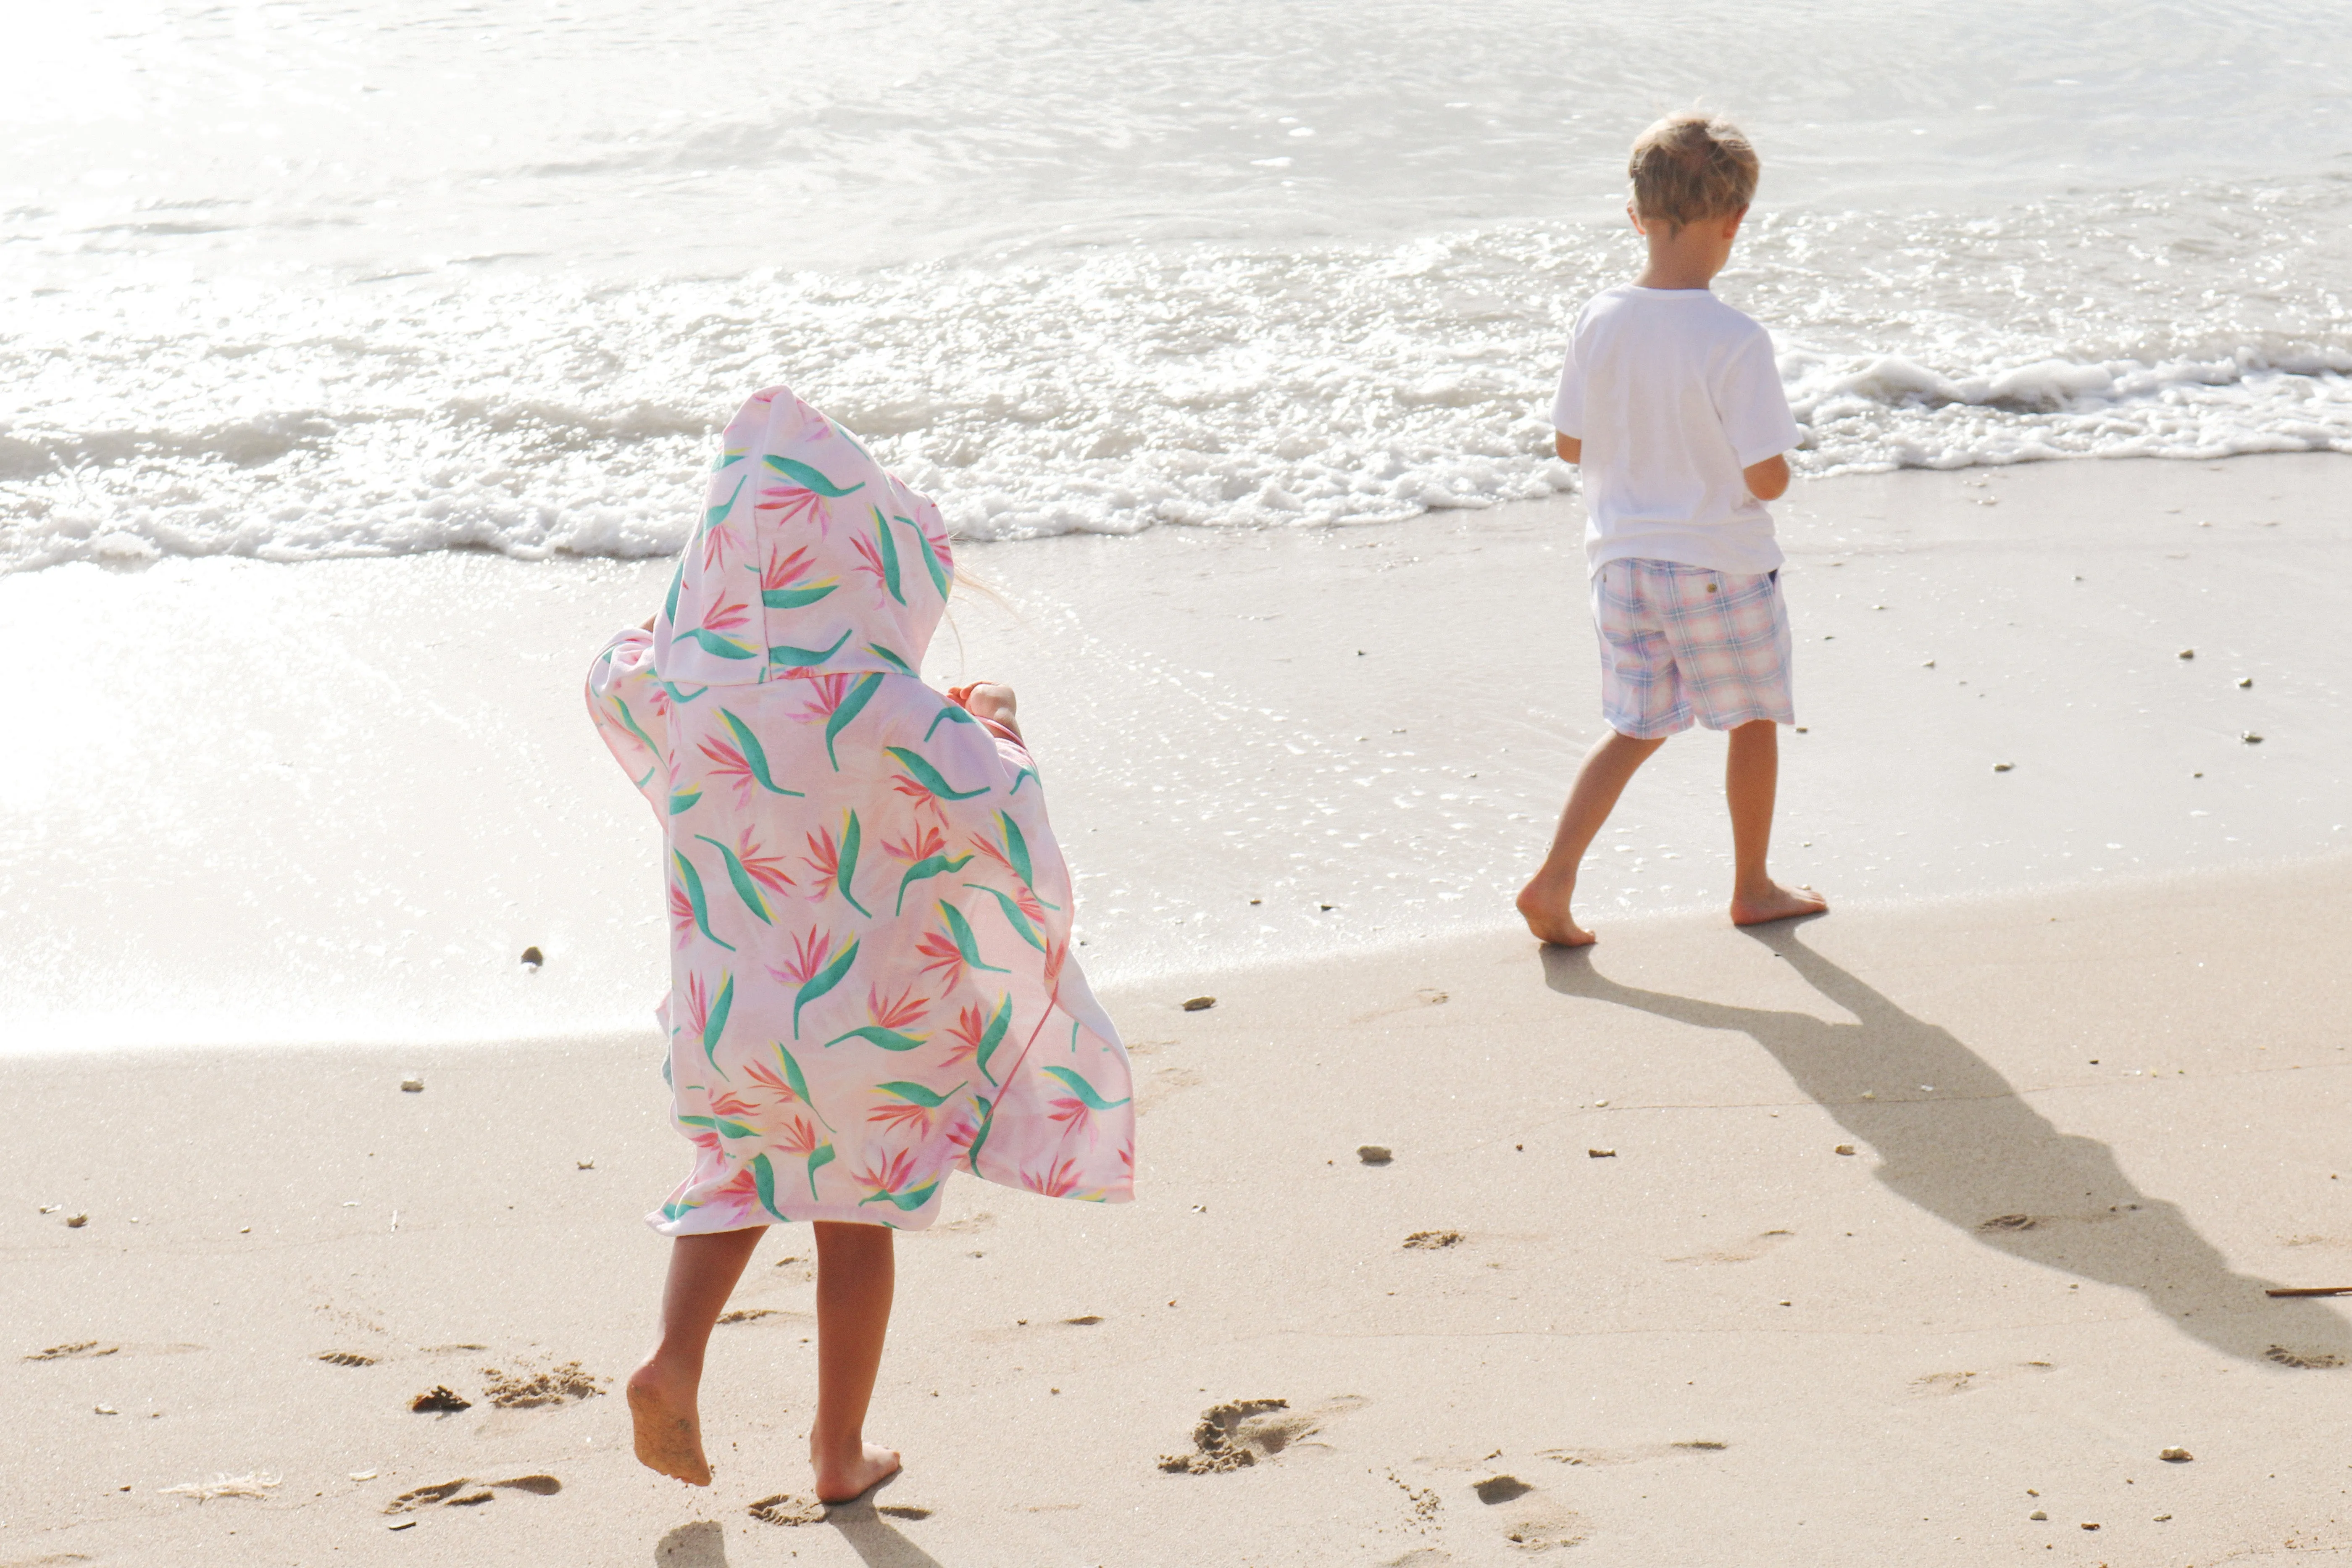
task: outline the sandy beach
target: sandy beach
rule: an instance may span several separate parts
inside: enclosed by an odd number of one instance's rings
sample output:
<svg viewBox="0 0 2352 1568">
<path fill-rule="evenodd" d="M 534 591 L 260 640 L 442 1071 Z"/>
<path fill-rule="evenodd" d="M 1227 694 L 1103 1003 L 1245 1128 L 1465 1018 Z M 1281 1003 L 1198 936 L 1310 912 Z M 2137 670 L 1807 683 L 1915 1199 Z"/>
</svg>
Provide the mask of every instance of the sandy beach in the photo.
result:
<svg viewBox="0 0 2352 1568">
<path fill-rule="evenodd" d="M 801 1445 L 813 1384 L 806 1237 L 769 1237 L 714 1346 L 713 1489 L 696 1494 L 636 1467 L 611 1383 L 646 1342 L 662 1246 L 635 1218 L 676 1173 L 650 1037 L 551 1047 L 18 1058 L 0 1068 L 23 1128 L 0 1163 L 7 1201 L 0 1563 L 1488 1563 L 1545 1550 L 1591 1563 L 2210 1564 L 2350 1550 L 2343 1454 L 2352 1333 L 2337 1303 L 2265 1298 L 2265 1287 L 2352 1284 L 2352 1183 L 2342 1179 L 2352 1059 L 2331 982 L 2352 928 L 2352 866 L 2339 857 L 2297 868 L 1861 911 L 1747 934 L 1694 917 L 1630 924 L 1586 956 L 1484 933 L 1300 966 L 1190 973 L 1110 992 L 1145 1082 L 1139 1202 L 1088 1212 L 959 1181 L 937 1229 L 901 1240 L 901 1308 L 872 1427 L 908 1451 L 906 1474 L 868 1504 L 796 1526 Z M 472 1407 L 413 1415 L 409 1402 L 438 1386 Z M 171 1493 L 242 1477 L 260 1497 Z"/>
<path fill-rule="evenodd" d="M 1486 1563 L 1550 1551 L 1589 1563 L 2207 1564 L 2352 1550 L 2343 1456 L 2352 1335 L 2342 1304 L 2263 1291 L 2352 1284 L 2351 1052 L 2340 973 L 2352 922 L 2343 642 L 2319 597 L 2352 547 L 2333 456 L 1896 474 L 1804 486 L 1784 511 L 1806 732 L 1786 737 L 1780 865 L 1839 899 L 1827 920 L 1741 933 L 1725 923 L 1718 742 L 1680 742 L 1638 784 L 1587 881 L 1602 945 L 1546 955 L 1501 916 L 1596 721 L 1570 501 L 1330 531 L 1074 540 L 967 552 L 1007 606 L 967 605 L 928 674 L 1015 680 L 1077 871 L 1088 959 L 1143 1084 L 1138 1204 L 1092 1211 L 957 1181 L 939 1227 L 902 1241 L 900 1309 L 872 1425 L 909 1463 L 876 1501 L 801 1524 L 814 1318 L 806 1236 L 768 1237 L 713 1349 L 712 1490 L 696 1494 L 635 1466 L 614 1384 L 647 1342 L 664 1244 L 638 1223 L 683 1167 L 657 1072 L 655 837 L 577 710 L 584 652 L 651 599 L 660 563 L 530 566 L 478 555 L 298 565 L 203 562 L 0 578 L 55 744 L 12 773 L 1 1078 L 19 1131 L 2 1146 L 0 1563 Z M 64 657 L 54 637 L 105 593 L 151 637 Z M 220 691 L 204 637 L 227 606 L 250 628 L 246 682 Z"/>
</svg>

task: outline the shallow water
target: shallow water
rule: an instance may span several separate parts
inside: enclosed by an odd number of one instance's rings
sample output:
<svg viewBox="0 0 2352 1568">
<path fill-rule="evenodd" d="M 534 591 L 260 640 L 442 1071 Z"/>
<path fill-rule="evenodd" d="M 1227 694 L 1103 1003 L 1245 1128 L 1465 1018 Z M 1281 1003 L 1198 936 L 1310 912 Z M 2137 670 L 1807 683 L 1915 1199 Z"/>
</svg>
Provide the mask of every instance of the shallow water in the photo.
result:
<svg viewBox="0 0 2352 1568">
<path fill-rule="evenodd" d="M 514 553 L 664 554 L 683 537 L 705 438 L 752 386 L 787 381 L 866 433 L 971 537 L 1358 521 L 1547 493 L 1573 481 L 1548 452 L 1547 394 L 1575 305 L 1633 259 L 1620 212 L 1623 145 L 1657 111 L 1698 101 L 1738 115 L 1767 162 L 1758 214 L 1720 291 L 1774 327 L 1811 472 L 2092 456 L 2352 447 L 2352 111 L 2333 87 L 2352 73 L 2352 42 L 2284 5 L 1790 6 L 1761 25 L 1748 7 L 1432 4 L 891 5 L 305 4 L 232 7 L 120 4 L 27 12 L 0 68 L 1 568 L 226 552 L 279 559 L 481 547 Z"/>
</svg>

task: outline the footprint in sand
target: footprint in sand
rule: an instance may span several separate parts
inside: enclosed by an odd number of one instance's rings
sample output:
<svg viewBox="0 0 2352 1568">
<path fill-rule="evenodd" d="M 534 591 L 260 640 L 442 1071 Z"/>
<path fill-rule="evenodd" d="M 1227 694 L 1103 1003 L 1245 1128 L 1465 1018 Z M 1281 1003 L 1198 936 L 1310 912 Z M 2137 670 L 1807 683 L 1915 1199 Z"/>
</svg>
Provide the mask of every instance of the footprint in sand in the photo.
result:
<svg viewBox="0 0 2352 1568">
<path fill-rule="evenodd" d="M 2033 1361 L 1983 1372 L 1965 1370 L 1929 1373 L 1912 1379 L 1908 1386 L 1916 1395 L 1943 1396 L 1958 1394 L 1987 1384 L 2033 1373 L 2052 1370 L 2052 1363 Z"/>
<path fill-rule="evenodd" d="M 332 1351 L 319 1353 L 313 1358 L 324 1363 L 345 1367 L 363 1367 L 377 1364 L 377 1358 L 360 1352 L 346 1351 Z"/>
<path fill-rule="evenodd" d="M 1723 1248 L 1665 1259 L 1669 1263 L 1698 1263 L 1736 1264 L 1753 1260 L 1763 1256 L 1794 1237 L 1795 1232 L 1786 1229 L 1773 1229 L 1760 1234 L 1746 1241 Z"/>
<path fill-rule="evenodd" d="M 2303 1370 L 2325 1370 L 2340 1368 L 2346 1364 L 2343 1357 L 2330 1352 L 2297 1350 L 2275 1343 L 2263 1352 L 2264 1359 L 2279 1365 Z"/>
<path fill-rule="evenodd" d="M 1567 1466 L 1608 1467 L 1704 1456 L 1727 1449 L 1729 1445 L 1722 1440 L 1700 1438 L 1619 1448 L 1559 1448 L 1540 1450 L 1538 1456 Z"/>
<path fill-rule="evenodd" d="M 1459 1232 L 1452 1230 L 1424 1230 L 1409 1235 L 1401 1245 L 1406 1249 L 1441 1249 L 1452 1247 L 1461 1243 L 1464 1238 Z"/>
<path fill-rule="evenodd" d="M 486 1396 L 493 1405 L 502 1408 L 530 1408 L 575 1402 L 604 1394 L 604 1381 L 585 1372 L 576 1359 L 541 1370 L 508 1373 L 495 1367 L 482 1369 Z"/>
<path fill-rule="evenodd" d="M 562 1482 L 553 1475 L 540 1473 L 491 1481 L 477 1481 L 466 1477 L 413 1489 L 399 1495 L 385 1505 L 382 1511 L 389 1516 L 406 1513 L 438 1505 L 476 1506 L 494 1500 L 495 1489 L 514 1489 L 539 1496 L 551 1496 L 562 1490 Z M 466 1493 L 467 1486 L 478 1488 L 477 1491 Z"/>
<path fill-rule="evenodd" d="M 95 1341 L 83 1341 L 53 1345 L 38 1352 L 26 1353 L 21 1359 L 32 1362 L 44 1362 L 66 1359 L 89 1359 L 116 1354 L 121 1347 Z"/>
<path fill-rule="evenodd" d="M 1327 1421 L 1362 1407 L 1364 1399 L 1344 1395 L 1310 1410 L 1294 1410 L 1286 1399 L 1265 1399 L 1228 1402 L 1205 1410 L 1192 1434 L 1191 1451 L 1160 1457 L 1159 1468 L 1171 1474 L 1210 1474 L 1234 1471 L 1276 1457 L 1320 1431 Z"/>
<path fill-rule="evenodd" d="M 1504 1538 L 1513 1547 L 1523 1552 L 1539 1552 L 1580 1544 L 1589 1533 L 1581 1516 L 1543 1495 L 1536 1487 L 1508 1473 L 1491 1476 L 1472 1485 L 1477 1500 L 1501 1516 Z"/>
</svg>

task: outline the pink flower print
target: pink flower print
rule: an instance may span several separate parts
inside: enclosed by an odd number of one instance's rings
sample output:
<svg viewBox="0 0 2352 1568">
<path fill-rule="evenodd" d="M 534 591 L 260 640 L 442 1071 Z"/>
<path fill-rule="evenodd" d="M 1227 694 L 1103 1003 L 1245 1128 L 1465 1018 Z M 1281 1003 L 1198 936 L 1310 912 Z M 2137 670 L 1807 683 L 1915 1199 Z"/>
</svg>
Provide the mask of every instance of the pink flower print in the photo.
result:
<svg viewBox="0 0 2352 1568">
<path fill-rule="evenodd" d="M 930 998 L 916 994 L 913 987 L 909 986 L 892 996 L 885 998 L 877 987 L 869 987 L 868 1001 L 869 1019 L 875 1026 L 896 1032 L 905 1032 L 924 1021 L 932 1004 Z"/>
<path fill-rule="evenodd" d="M 730 634 L 743 630 L 749 625 L 749 605 L 743 603 L 721 603 L 703 616 L 700 622 L 701 628 L 713 633 Z"/>
<path fill-rule="evenodd" d="M 987 1011 L 977 1004 L 968 1004 L 961 1009 L 954 1023 L 944 1031 L 953 1045 L 941 1059 L 942 1069 L 950 1069 L 967 1060 L 976 1061 L 978 1047 L 987 1030 L 989 1016 Z"/>
<path fill-rule="evenodd" d="M 803 678 L 803 683 L 811 690 L 812 701 L 793 716 L 802 723 L 810 723 L 829 721 L 838 710 L 847 695 L 853 678 L 847 674 L 831 673 Z"/>
<path fill-rule="evenodd" d="M 793 954 L 791 962 L 782 967 L 770 966 L 768 972 L 778 983 L 797 987 L 803 986 L 825 967 L 832 955 L 833 935 L 814 929 L 792 938 Z"/>
<path fill-rule="evenodd" d="M 1025 1168 L 1019 1173 L 1022 1184 L 1030 1191 L 1052 1197 L 1066 1196 L 1076 1191 L 1080 1183 L 1079 1168 L 1074 1160 L 1065 1157 L 1053 1162 L 1042 1172 L 1034 1172 Z"/>
<path fill-rule="evenodd" d="M 710 1002 L 707 987 L 701 974 L 689 973 L 688 979 L 685 1016 L 682 1032 L 699 1042 L 704 1035 L 709 1015 Z"/>
<path fill-rule="evenodd" d="M 824 1143 L 814 1122 L 795 1113 L 774 1136 L 774 1142 L 783 1152 L 804 1158 L 814 1152 Z"/>
<path fill-rule="evenodd" d="M 839 868 L 839 847 L 832 829 L 826 828 L 805 836 L 809 852 L 803 860 L 811 869 L 814 879 L 806 896 L 813 900 L 822 900 L 835 885 Z"/>
<path fill-rule="evenodd" d="M 943 924 L 925 932 L 917 944 L 917 951 L 927 960 L 919 973 L 928 978 L 934 971 L 940 971 L 941 993 L 952 991 L 963 979 L 967 972 L 967 962 L 962 948 Z"/>
<path fill-rule="evenodd" d="M 789 1104 L 799 1101 L 799 1096 L 777 1069 L 755 1059 L 744 1066 L 745 1074 L 765 1092 L 773 1097 L 779 1103 Z"/>
<path fill-rule="evenodd" d="M 767 855 L 761 849 L 751 827 L 747 826 L 739 835 L 737 857 L 747 874 L 756 882 L 781 896 L 796 885 L 784 868 L 784 858 L 782 854 Z"/>
<path fill-rule="evenodd" d="M 772 521 L 780 525 L 812 517 L 817 521 L 821 532 L 829 532 L 829 520 L 823 509 L 822 499 L 814 490 L 794 484 L 785 482 L 766 484 L 759 493 L 761 498 L 755 506 L 755 512 L 772 514 Z"/>
<path fill-rule="evenodd" d="M 711 1095 L 708 1103 L 711 1115 L 739 1121 L 745 1121 L 758 1115 L 759 1107 L 727 1089 L 720 1089 Z"/>
<path fill-rule="evenodd" d="M 680 952 L 687 948 L 696 933 L 697 921 L 691 901 L 682 886 L 676 879 L 668 883 L 667 907 L 677 947 Z"/>
<path fill-rule="evenodd" d="M 860 534 L 852 537 L 852 547 L 860 558 L 860 563 L 854 570 L 868 575 L 874 580 L 878 593 L 887 586 L 887 579 L 884 564 L 876 543 L 866 536 Z"/>
<path fill-rule="evenodd" d="M 883 848 L 902 865 L 909 867 L 943 853 L 945 847 L 945 835 L 935 826 L 919 824 L 902 841 L 883 840 Z"/>
<path fill-rule="evenodd" d="M 918 1138 L 928 1135 L 935 1108 L 909 1101 L 893 1100 L 877 1106 L 868 1114 L 867 1122 L 892 1130 L 910 1129 Z"/>
<path fill-rule="evenodd" d="M 814 583 L 807 580 L 812 569 L 806 548 L 785 552 L 772 549 L 759 574 L 764 605 L 771 609 L 793 609 L 813 605 L 830 595 L 838 585 L 835 579 L 828 578 Z"/>
<path fill-rule="evenodd" d="M 707 529 L 704 539 L 704 569 L 709 572 L 723 565 L 726 550 L 735 542 L 730 529 L 725 522 Z"/>
<path fill-rule="evenodd" d="M 711 764 L 711 772 L 714 776 L 735 786 L 738 809 L 747 808 L 755 779 L 748 760 L 740 750 L 730 741 L 714 737 L 701 742 L 698 750 Z"/>
<path fill-rule="evenodd" d="M 908 1149 L 890 1152 L 878 1163 L 873 1163 L 855 1173 L 854 1181 L 870 1192 L 869 1202 L 877 1198 L 890 1198 L 901 1192 L 911 1180 L 915 1170 L 913 1154 Z"/>
</svg>

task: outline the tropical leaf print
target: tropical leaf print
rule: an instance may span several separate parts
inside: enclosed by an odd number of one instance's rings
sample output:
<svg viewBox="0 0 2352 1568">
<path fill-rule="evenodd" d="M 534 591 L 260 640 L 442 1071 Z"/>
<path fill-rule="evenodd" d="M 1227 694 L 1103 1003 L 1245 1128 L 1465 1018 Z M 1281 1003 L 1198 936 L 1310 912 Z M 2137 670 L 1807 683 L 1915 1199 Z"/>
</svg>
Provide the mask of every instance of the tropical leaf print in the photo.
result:
<svg viewBox="0 0 2352 1568">
<path fill-rule="evenodd" d="M 910 1186 L 915 1173 L 912 1152 L 899 1149 L 858 1173 L 855 1180 L 870 1193 L 858 1205 L 887 1201 L 902 1212 L 919 1209 L 928 1203 L 939 1182 L 937 1176 L 919 1186 Z"/>
<path fill-rule="evenodd" d="M 803 1158 L 812 1202 L 817 1201 L 816 1173 L 835 1159 L 836 1152 L 834 1144 L 818 1137 L 816 1129 L 805 1119 L 794 1115 L 773 1141 L 782 1152 Z"/>
<path fill-rule="evenodd" d="M 915 535 L 917 550 L 938 595 L 943 602 L 950 595 L 951 579 L 949 570 L 943 565 L 929 538 L 913 520 L 896 516 L 895 521 L 907 526 Z"/>
<path fill-rule="evenodd" d="M 780 1220 L 790 1219 L 777 1205 L 773 1169 L 766 1154 L 762 1152 L 753 1156 L 750 1163 L 760 1202 L 767 1212 Z"/>
<path fill-rule="evenodd" d="M 715 1047 L 723 1036 L 735 994 L 731 972 L 722 972 L 720 990 L 715 1001 L 709 998 L 704 978 L 698 973 L 689 973 L 685 1003 L 683 1029 L 703 1046 L 709 1064 L 724 1078 L 728 1076 L 716 1061 Z"/>
<path fill-rule="evenodd" d="M 690 694 L 684 692 L 675 684 L 666 681 L 659 681 L 658 688 L 674 702 L 679 705 L 689 704 L 710 689 L 707 686 L 699 688 Z"/>
<path fill-rule="evenodd" d="M 942 1093 L 911 1081 L 888 1081 L 876 1085 L 876 1091 L 885 1100 L 868 1112 L 867 1122 L 910 1132 L 919 1139 L 929 1135 L 934 1115 L 966 1086 L 961 1083 Z"/>
<path fill-rule="evenodd" d="M 916 996 L 910 988 L 887 999 L 875 988 L 869 987 L 868 1001 L 869 1024 L 854 1028 L 825 1043 L 827 1048 L 855 1037 L 891 1052 L 908 1052 L 922 1047 L 930 1037 L 908 1033 L 908 1026 L 921 1023 L 929 1007 L 929 999 Z"/>
<path fill-rule="evenodd" d="M 981 884 L 966 883 L 966 888 L 987 894 L 996 900 L 1007 921 L 1024 941 L 1042 952 L 1046 946 L 1034 921 L 1044 918 L 1042 907 L 1032 912 L 1024 910 L 1016 898 L 999 889 Z"/>
<path fill-rule="evenodd" d="M 1017 795 L 1023 784 L 1037 777 L 1033 769 L 1024 766 L 1016 774 L 1013 783 L 1006 792 L 1009 796 Z"/>
<path fill-rule="evenodd" d="M 1084 1174 L 1075 1160 L 1065 1157 L 1050 1160 L 1038 1170 L 1024 1169 L 1020 1173 L 1021 1184 L 1031 1191 L 1047 1196 L 1058 1197 L 1070 1196 L 1077 1192 Z"/>
<path fill-rule="evenodd" d="M 656 744 L 638 724 L 624 699 L 615 694 L 610 700 L 626 731 L 657 758 L 662 754 L 663 748 Z"/>
<path fill-rule="evenodd" d="M 1087 1110 L 1097 1112 L 1111 1110 L 1129 1102 L 1127 1097 L 1113 1100 L 1105 1100 L 1084 1077 L 1073 1069 L 1058 1066 L 1048 1066 L 1043 1069 L 1045 1073 L 1060 1080 Z"/>
<path fill-rule="evenodd" d="M 976 936 L 961 911 L 952 904 L 941 900 L 938 906 L 942 923 L 953 942 L 962 962 L 973 970 L 1002 973 L 1009 972 L 1002 967 L 986 963 L 981 958 Z"/>
<path fill-rule="evenodd" d="M 794 486 L 829 499 L 840 499 L 866 488 L 864 479 L 845 488 L 838 486 L 814 467 L 793 458 L 769 453 L 761 458 L 764 464 L 783 476 Z"/>
<path fill-rule="evenodd" d="M 762 605 L 771 610 L 786 610 L 804 607 L 823 600 L 836 590 L 839 580 L 829 577 L 814 583 L 807 580 L 812 569 L 806 548 L 794 550 L 785 554 L 772 549 L 760 573 Z"/>
<path fill-rule="evenodd" d="M 672 816 L 681 815 L 699 802 L 702 797 L 702 792 L 698 786 L 686 789 L 673 790 L 667 798 L 667 814 Z"/>
<path fill-rule="evenodd" d="M 714 739 L 703 742 L 700 748 L 702 754 L 713 763 L 715 771 L 737 784 L 739 806 L 748 801 L 750 786 L 754 784 L 772 794 L 804 799 L 804 792 L 780 786 L 773 779 L 763 743 L 749 725 L 731 710 L 721 709 L 719 712 L 733 738 L 733 744 Z"/>
<path fill-rule="evenodd" d="M 870 672 L 860 677 L 852 689 L 828 718 L 824 731 L 827 756 L 836 773 L 840 769 L 835 746 L 839 735 L 864 710 L 882 683 L 883 676 Z"/>
<path fill-rule="evenodd" d="M 879 508 L 875 507 L 872 511 L 880 556 L 883 580 L 892 598 L 903 605 L 906 602 L 901 584 L 899 557 L 892 529 Z"/>
<path fill-rule="evenodd" d="M 813 668 L 828 661 L 847 643 L 853 633 L 845 629 L 830 647 L 822 650 L 788 645 L 773 645 L 768 649 L 771 665 L 783 666 L 788 670 Z"/>
<path fill-rule="evenodd" d="M 723 1138 L 740 1139 L 761 1137 L 758 1130 L 740 1121 L 710 1116 L 680 1114 L 674 1119 L 682 1124 L 711 1130 Z"/>
<path fill-rule="evenodd" d="M 917 671 L 909 662 L 897 652 L 878 643 L 868 643 L 866 651 L 888 663 L 899 673 L 911 677 L 917 677 Z"/>
<path fill-rule="evenodd" d="M 973 789 L 957 791 L 930 762 L 919 753 L 904 747 L 890 746 L 885 748 L 903 767 L 909 781 L 919 785 L 926 794 L 943 801 L 961 801 L 989 793 L 990 786 L 984 784 Z"/>
<path fill-rule="evenodd" d="M 812 930 L 793 939 L 792 963 L 770 969 L 770 973 L 781 984 L 794 987 L 793 1016 L 793 1038 L 799 1038 L 801 1010 L 838 985 L 854 965 L 860 943 L 855 939 L 837 955 L 832 955 L 834 934 Z"/>
<path fill-rule="evenodd" d="M 975 726 L 980 721 L 961 706 L 951 701 L 942 702 L 940 710 L 933 719 L 923 738 L 925 742 L 929 744 L 940 722 L 952 722 Z"/>
<path fill-rule="evenodd" d="M 706 940 L 730 952 L 736 951 L 734 947 L 716 937 L 709 924 L 708 901 L 698 871 L 681 851 L 673 848 L 672 857 L 696 925 Z"/>
<path fill-rule="evenodd" d="M 734 848 L 705 835 L 696 835 L 698 840 L 710 845 L 720 853 L 731 885 L 745 907 L 763 923 L 772 924 L 773 921 L 761 887 Z"/>
<path fill-rule="evenodd" d="M 754 648 L 704 626 L 676 629 L 672 635 L 677 638 L 690 641 L 706 652 L 719 658 L 733 660 L 753 659 L 756 656 Z"/>
<path fill-rule="evenodd" d="M 775 1070 L 755 1061 L 747 1066 L 747 1074 L 784 1102 L 803 1104 L 830 1131 L 831 1127 L 816 1106 L 804 1073 L 788 1047 L 780 1042 L 772 1042 L 772 1047 L 777 1054 L 782 1071 L 780 1079 Z"/>
<path fill-rule="evenodd" d="M 991 1085 L 998 1082 L 989 1069 L 990 1060 L 1008 1035 L 1013 1010 L 1012 995 L 1003 992 L 992 1014 L 973 1003 L 961 1008 L 955 1024 L 947 1032 L 957 1044 L 943 1063 L 943 1067 L 951 1067 L 968 1057 Z"/>
</svg>

